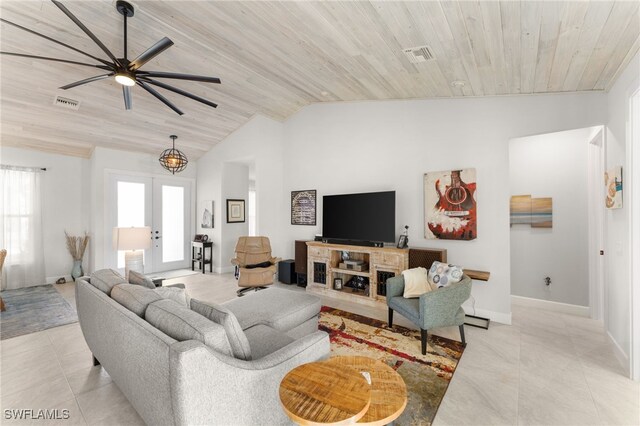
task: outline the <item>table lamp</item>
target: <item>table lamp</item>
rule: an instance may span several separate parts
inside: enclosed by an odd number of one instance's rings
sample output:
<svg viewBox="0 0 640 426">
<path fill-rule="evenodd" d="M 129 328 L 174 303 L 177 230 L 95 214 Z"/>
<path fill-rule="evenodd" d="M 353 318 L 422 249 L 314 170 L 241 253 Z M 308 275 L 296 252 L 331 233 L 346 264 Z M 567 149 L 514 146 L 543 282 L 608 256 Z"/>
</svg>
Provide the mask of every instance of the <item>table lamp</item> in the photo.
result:
<svg viewBox="0 0 640 426">
<path fill-rule="evenodd" d="M 117 227 L 113 229 L 113 247 L 117 250 L 125 250 L 125 277 L 128 282 L 129 276 L 129 271 L 136 271 L 144 274 L 144 249 L 151 248 L 151 227 Z"/>
</svg>

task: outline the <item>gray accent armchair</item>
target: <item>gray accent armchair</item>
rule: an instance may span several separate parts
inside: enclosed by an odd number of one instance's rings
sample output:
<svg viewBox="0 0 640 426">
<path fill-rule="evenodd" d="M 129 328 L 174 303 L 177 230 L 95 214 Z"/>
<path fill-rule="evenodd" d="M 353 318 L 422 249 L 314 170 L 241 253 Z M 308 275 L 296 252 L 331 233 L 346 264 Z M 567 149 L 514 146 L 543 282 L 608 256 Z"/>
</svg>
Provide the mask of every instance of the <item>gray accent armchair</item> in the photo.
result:
<svg viewBox="0 0 640 426">
<path fill-rule="evenodd" d="M 394 310 L 398 312 L 418 326 L 421 331 L 421 351 L 425 356 L 427 347 L 427 330 L 440 327 L 453 326 L 459 326 L 461 341 L 465 346 L 464 327 L 465 313 L 461 305 L 470 297 L 471 289 L 471 279 L 464 274 L 460 282 L 424 294 L 417 298 L 404 298 L 404 277 L 400 275 L 386 280 L 388 315 L 388 325 L 392 327 Z"/>
</svg>

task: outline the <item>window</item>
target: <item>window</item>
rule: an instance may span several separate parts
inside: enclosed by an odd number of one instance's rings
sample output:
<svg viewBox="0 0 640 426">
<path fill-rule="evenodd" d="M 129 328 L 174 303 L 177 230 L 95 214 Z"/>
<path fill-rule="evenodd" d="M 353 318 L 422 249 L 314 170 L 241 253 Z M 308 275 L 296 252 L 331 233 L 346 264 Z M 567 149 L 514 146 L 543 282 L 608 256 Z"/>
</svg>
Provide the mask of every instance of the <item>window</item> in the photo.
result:
<svg viewBox="0 0 640 426">
<path fill-rule="evenodd" d="M 2 203 L 0 209 L 2 220 L 2 226 L 0 230 L 0 247 L 8 250 L 5 265 L 7 275 L 6 288 L 16 288 L 45 284 L 44 267 L 44 254 L 42 242 L 41 195 L 40 185 L 41 175 L 40 169 L 16 167 L 2 165 L 0 169 L 0 184 Z"/>
</svg>

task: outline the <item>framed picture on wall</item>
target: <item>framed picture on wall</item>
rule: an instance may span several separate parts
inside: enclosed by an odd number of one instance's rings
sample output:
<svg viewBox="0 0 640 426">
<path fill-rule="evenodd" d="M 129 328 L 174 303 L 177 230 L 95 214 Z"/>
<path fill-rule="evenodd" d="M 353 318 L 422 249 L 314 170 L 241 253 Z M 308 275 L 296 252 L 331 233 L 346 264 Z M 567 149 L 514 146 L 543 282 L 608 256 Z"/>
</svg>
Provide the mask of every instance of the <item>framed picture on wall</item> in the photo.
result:
<svg viewBox="0 0 640 426">
<path fill-rule="evenodd" d="M 239 199 L 226 199 L 227 207 L 227 223 L 245 223 L 245 200 Z"/>
<path fill-rule="evenodd" d="M 200 205 L 198 211 L 198 215 L 199 215 L 198 219 L 200 222 L 200 227 L 206 229 L 210 228 L 214 228 L 214 205 L 212 200 L 205 200 L 200 202 Z"/>
<path fill-rule="evenodd" d="M 425 239 L 472 240 L 477 238 L 476 168 L 463 169 L 434 172 L 429 172 L 424 175 L 424 207 Z"/>
<path fill-rule="evenodd" d="M 291 191 L 291 225 L 309 225 L 316 226 L 316 190 L 305 190 L 303 191 Z"/>
<path fill-rule="evenodd" d="M 622 175 L 622 166 L 618 166 L 610 169 L 605 172 L 606 197 L 605 204 L 607 209 L 617 209 L 622 208 L 622 192 L 623 188 Z"/>
</svg>

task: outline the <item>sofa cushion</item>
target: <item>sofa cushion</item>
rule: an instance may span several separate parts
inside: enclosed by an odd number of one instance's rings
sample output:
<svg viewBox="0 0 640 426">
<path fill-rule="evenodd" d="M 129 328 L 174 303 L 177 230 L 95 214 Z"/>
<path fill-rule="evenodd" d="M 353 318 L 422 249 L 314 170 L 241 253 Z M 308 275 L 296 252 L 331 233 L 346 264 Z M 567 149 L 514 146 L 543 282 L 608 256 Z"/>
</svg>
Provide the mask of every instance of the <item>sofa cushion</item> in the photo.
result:
<svg viewBox="0 0 640 426">
<path fill-rule="evenodd" d="M 418 267 L 401 272 L 405 282 L 404 288 L 403 297 L 410 298 L 418 297 L 423 294 L 437 288 L 437 286 L 432 287 L 428 279 L 428 271 L 422 267 Z"/>
<path fill-rule="evenodd" d="M 223 306 L 211 303 L 206 303 L 195 299 L 191 299 L 191 309 L 209 319 L 223 326 L 227 335 L 234 356 L 239 359 L 248 360 L 252 359 L 250 346 L 246 336 L 233 313 Z"/>
<path fill-rule="evenodd" d="M 150 304 L 147 308 L 145 319 L 152 325 L 164 333 L 179 341 L 196 340 L 201 342 L 220 353 L 230 356 L 233 356 L 224 328 L 220 325 L 213 322 L 199 314 L 183 306 L 172 300 L 163 299 Z"/>
<path fill-rule="evenodd" d="M 224 303 L 223 306 L 229 309 L 236 317 L 243 331 L 257 324 L 267 325 L 278 330 L 286 332 L 305 322 L 315 316 L 319 315 L 321 304 L 320 298 L 299 291 L 269 288 Z"/>
<path fill-rule="evenodd" d="M 156 287 L 152 280 L 145 275 L 139 272 L 135 271 L 129 271 L 129 283 L 146 287 L 151 289 L 155 289 Z"/>
<path fill-rule="evenodd" d="M 282 332 L 266 325 L 262 324 L 258 324 L 246 330 L 245 331 L 246 337 L 250 346 L 253 359 L 256 360 L 272 353 L 282 348 L 295 341 L 294 339 Z"/>
<path fill-rule="evenodd" d="M 122 283 L 114 286 L 111 292 L 111 298 L 139 316 L 144 318 L 148 305 L 162 299 L 156 292 L 148 288 L 138 285 Z"/>
<path fill-rule="evenodd" d="M 185 288 L 166 286 L 168 287 L 162 287 L 154 288 L 154 290 L 158 295 L 164 299 L 169 299 L 174 301 L 187 308 L 190 308 L 190 301 L 191 299 L 187 292 Z"/>
<path fill-rule="evenodd" d="M 110 269 L 103 269 L 94 272 L 91 275 L 90 283 L 95 287 L 108 295 L 110 295 L 113 287 L 118 284 L 126 283 L 125 278 L 120 275 L 117 271 Z"/>
</svg>

